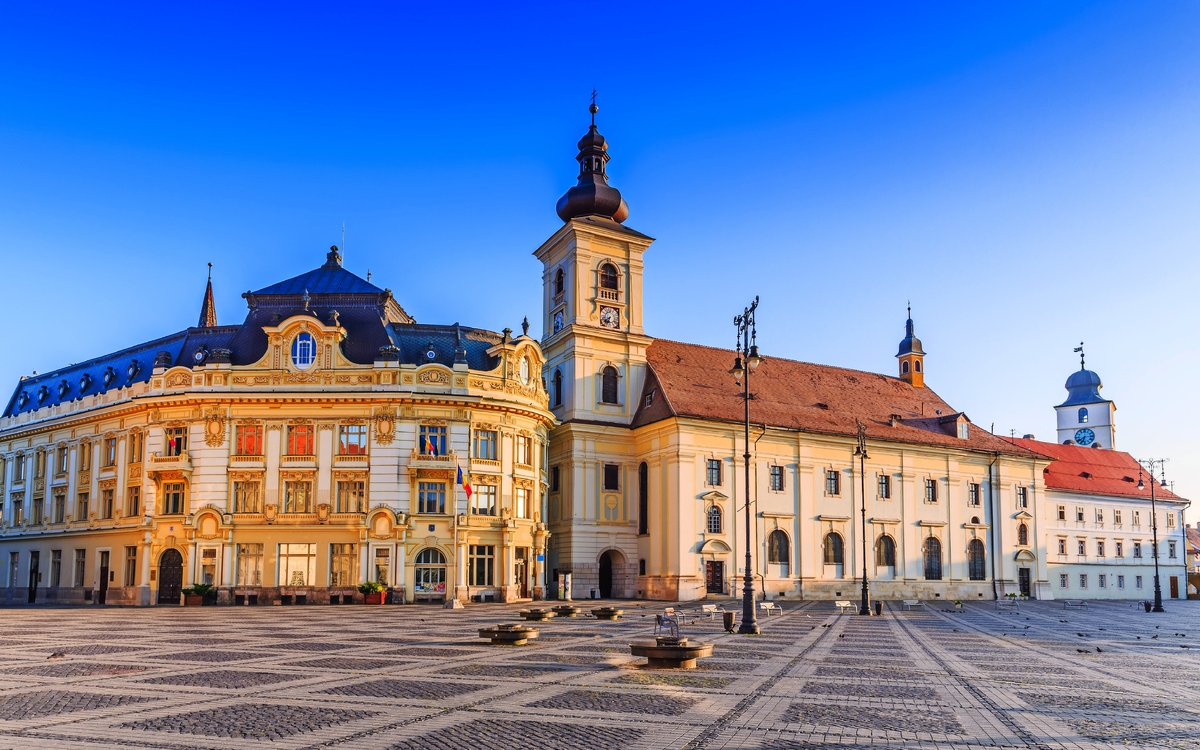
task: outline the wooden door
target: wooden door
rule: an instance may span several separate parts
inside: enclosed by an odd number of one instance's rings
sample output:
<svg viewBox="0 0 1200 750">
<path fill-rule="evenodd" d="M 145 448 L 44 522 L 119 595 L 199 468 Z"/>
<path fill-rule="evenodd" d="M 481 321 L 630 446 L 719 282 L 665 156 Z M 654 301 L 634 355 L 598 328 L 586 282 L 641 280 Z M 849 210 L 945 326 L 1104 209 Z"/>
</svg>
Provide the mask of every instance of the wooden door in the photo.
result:
<svg viewBox="0 0 1200 750">
<path fill-rule="evenodd" d="M 1171 576 L 1169 581 L 1170 593 L 1170 598 L 1175 599 L 1179 598 L 1179 582 L 1177 576 Z"/>
<path fill-rule="evenodd" d="M 180 601 L 183 573 L 183 559 L 179 551 L 169 548 L 160 558 L 158 576 L 158 592 L 157 603 L 178 605 Z"/>
<path fill-rule="evenodd" d="M 39 575 L 40 554 L 37 550 L 30 553 L 30 564 L 28 588 L 28 603 L 35 604 Z"/>
<path fill-rule="evenodd" d="M 706 592 L 711 593 L 720 594 L 724 593 L 723 578 L 723 562 L 719 561 L 706 561 Z"/>
<path fill-rule="evenodd" d="M 101 551 L 100 556 L 99 587 L 97 601 L 98 604 L 105 604 L 107 592 L 109 585 L 109 573 L 110 553 L 106 551 Z"/>
</svg>

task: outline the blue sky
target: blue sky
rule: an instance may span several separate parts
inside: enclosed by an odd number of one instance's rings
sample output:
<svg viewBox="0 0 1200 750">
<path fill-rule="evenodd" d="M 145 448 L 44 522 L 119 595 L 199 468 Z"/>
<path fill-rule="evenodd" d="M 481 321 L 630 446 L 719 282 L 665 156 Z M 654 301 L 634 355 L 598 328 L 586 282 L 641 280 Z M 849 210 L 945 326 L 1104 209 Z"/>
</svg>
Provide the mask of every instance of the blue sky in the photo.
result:
<svg viewBox="0 0 1200 750">
<path fill-rule="evenodd" d="M 1200 489 L 1200 405 L 1187 381 L 1200 367 L 1195 341 L 1200 199 L 1200 5 L 1193 3 L 828 3 L 769 6 L 617 4 L 423 7 L 324 4 L 132 6 L 6 4 L 0 11 L 0 315 L 7 345 L 0 363 L 0 385 L 195 324 L 208 260 L 213 262 L 220 321 L 239 322 L 246 310 L 239 294 L 319 265 L 346 222 L 347 267 L 389 288 L 418 320 L 501 328 L 540 318 L 540 267 L 530 253 L 559 226 L 553 203 L 575 181 L 574 144 L 587 127 L 587 95 L 599 88 L 599 125 L 611 144 L 610 177 L 632 207 L 628 225 L 659 238 L 647 255 L 646 322 L 654 336 L 724 346 L 733 342 L 732 316 L 757 293 L 763 353 L 892 374 L 908 299 L 927 352 L 928 384 L 979 424 L 1053 439 L 1054 415 L 1080 339 L 1118 406 L 1118 446 L 1139 456 L 1169 456 L 1168 476 L 1185 495 Z"/>
</svg>

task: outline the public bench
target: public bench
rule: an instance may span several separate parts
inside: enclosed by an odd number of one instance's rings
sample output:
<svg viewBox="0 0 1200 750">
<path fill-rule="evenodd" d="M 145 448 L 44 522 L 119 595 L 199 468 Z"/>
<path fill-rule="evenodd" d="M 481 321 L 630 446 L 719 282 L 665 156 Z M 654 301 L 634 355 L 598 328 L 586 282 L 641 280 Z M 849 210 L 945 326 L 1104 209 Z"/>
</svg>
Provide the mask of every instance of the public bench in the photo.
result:
<svg viewBox="0 0 1200 750">
<path fill-rule="evenodd" d="M 917 609 L 925 610 L 926 608 L 924 603 L 919 600 L 913 599 L 907 599 L 902 601 L 902 607 L 907 611 Z"/>
<path fill-rule="evenodd" d="M 1019 603 L 1017 600 L 1008 598 L 1002 598 L 995 601 L 997 611 L 1012 611 L 1019 612 Z"/>
<path fill-rule="evenodd" d="M 1087 602 L 1080 600 L 1064 600 L 1064 609 L 1088 609 L 1088 605 Z"/>
<path fill-rule="evenodd" d="M 839 610 L 839 614 L 844 613 L 848 610 L 858 611 L 858 605 L 848 600 L 835 601 L 835 605 Z"/>
<path fill-rule="evenodd" d="M 782 608 L 776 603 L 768 601 L 764 601 L 760 603 L 760 609 L 765 612 L 768 618 L 773 613 L 782 615 Z"/>
</svg>

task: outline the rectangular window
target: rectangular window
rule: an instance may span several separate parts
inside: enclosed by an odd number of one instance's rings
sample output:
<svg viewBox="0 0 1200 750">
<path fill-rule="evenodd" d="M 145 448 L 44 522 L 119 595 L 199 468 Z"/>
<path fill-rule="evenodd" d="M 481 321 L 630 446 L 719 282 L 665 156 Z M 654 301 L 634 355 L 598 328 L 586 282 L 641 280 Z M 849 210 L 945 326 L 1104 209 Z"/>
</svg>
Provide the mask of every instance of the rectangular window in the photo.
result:
<svg viewBox="0 0 1200 750">
<path fill-rule="evenodd" d="M 188 447 L 187 427 L 175 427 L 173 428 L 168 428 L 164 431 L 165 447 L 164 455 L 168 457 L 180 457 L 186 454 Z"/>
<path fill-rule="evenodd" d="M 278 571 L 279 569 L 278 586 L 301 587 L 313 585 L 315 580 L 315 558 L 316 544 L 296 543 L 282 543 L 278 545 L 279 555 Z"/>
<path fill-rule="evenodd" d="M 938 502 L 938 487 L 936 479 L 925 479 L 925 502 L 930 503 L 934 503 Z"/>
<path fill-rule="evenodd" d="M 528 436 L 518 435 L 516 439 L 516 463 L 525 466 L 532 466 L 533 438 Z"/>
<path fill-rule="evenodd" d="M 78 464 L 77 468 L 79 472 L 85 472 L 90 470 L 92 455 L 91 445 L 85 441 L 80 443 L 78 450 Z M 18 464 L 14 469 L 20 468 Z M 14 477 L 14 480 L 19 479 L 19 477 Z"/>
<path fill-rule="evenodd" d="M 209 547 L 201 549 L 201 559 L 200 582 L 214 586 L 217 582 L 218 549 Z"/>
<path fill-rule="evenodd" d="M 282 512 L 287 513 L 313 513 L 312 482 L 307 480 L 285 481 L 284 504 Z"/>
<path fill-rule="evenodd" d="M 114 517 L 114 502 L 115 490 L 111 489 L 102 489 L 101 494 L 100 519 L 110 519 Z"/>
<path fill-rule="evenodd" d="M 234 481 L 233 486 L 233 513 L 261 513 L 262 509 L 260 489 L 261 485 L 259 481 Z"/>
<path fill-rule="evenodd" d="M 141 499 L 140 495 L 141 487 L 137 486 L 130 486 L 126 488 L 125 503 L 125 517 L 132 517 L 141 515 Z"/>
<path fill-rule="evenodd" d="M 980 485 L 977 483 L 968 483 L 968 502 L 971 507 L 979 507 L 981 503 L 980 490 Z"/>
<path fill-rule="evenodd" d="M 603 490 L 608 491 L 619 491 L 620 487 L 620 466 L 616 464 L 604 464 L 603 471 Z"/>
<path fill-rule="evenodd" d="M 61 584 L 62 558 L 62 550 L 52 550 L 51 555 L 51 562 L 49 586 L 52 588 L 58 588 Z"/>
<path fill-rule="evenodd" d="M 53 522 L 57 524 L 64 523 L 66 514 L 66 495 L 65 491 L 59 491 L 54 494 L 53 501 L 54 505 L 53 516 Z"/>
<path fill-rule="evenodd" d="M 437 426 L 421 425 L 420 430 L 419 451 L 421 455 L 429 455 L 442 456 L 446 455 L 446 442 L 447 428 L 443 426 Z"/>
<path fill-rule="evenodd" d="M 339 455 L 366 455 L 368 446 L 367 425 L 341 425 L 339 429 Z"/>
<path fill-rule="evenodd" d="M 128 587 L 132 587 L 136 586 L 137 561 L 137 546 L 125 546 L 123 586 Z"/>
<path fill-rule="evenodd" d="M 1140 526 L 1140 511 L 1133 511 L 1132 522 L 1134 526 Z"/>
<path fill-rule="evenodd" d="M 1167 512 L 1166 516 L 1167 522 L 1167 529 L 1176 528 L 1176 517 L 1174 513 Z"/>
<path fill-rule="evenodd" d="M 471 513 L 479 515 L 497 515 L 497 485 L 481 485 L 472 488 L 474 491 L 471 498 Z"/>
<path fill-rule="evenodd" d="M 476 430 L 474 433 L 473 454 L 474 458 L 486 460 L 497 460 L 498 451 L 497 453 L 498 433 L 493 430 Z"/>
<path fill-rule="evenodd" d="M 236 455 L 243 456 L 264 456 L 263 445 L 263 429 L 262 425 L 246 424 L 236 425 Z"/>
<path fill-rule="evenodd" d="M 1102 525 L 1104 522 L 1104 514 L 1102 508 L 1095 508 L 1095 520 L 1098 525 Z"/>
<path fill-rule="evenodd" d="M 356 581 L 356 570 L 357 556 L 356 545 L 352 543 L 335 543 L 330 545 L 330 580 L 329 585 L 335 587 L 345 587 L 354 585 Z"/>
<path fill-rule="evenodd" d="M 556 466 L 552 466 L 550 472 L 550 492 L 560 492 L 560 467 Z"/>
<path fill-rule="evenodd" d="M 359 481 L 337 481 L 334 513 L 365 513 L 365 482 Z"/>
<path fill-rule="evenodd" d="M 250 544 L 238 543 L 235 548 L 236 586 L 261 586 L 263 577 L 263 553 L 264 545 L 260 543 Z"/>
<path fill-rule="evenodd" d="M 1102 540 L 1098 540 L 1096 544 L 1098 557 L 1105 557 L 1105 542 Z"/>
<path fill-rule="evenodd" d="M 1177 559 L 1177 542 L 1172 540 L 1168 542 L 1168 555 L 1169 559 Z"/>
<path fill-rule="evenodd" d="M 1077 551 L 1080 556 L 1086 556 L 1086 542 L 1083 540 L 1078 540 L 1077 545 Z"/>
<path fill-rule="evenodd" d="M 78 521 L 84 521 L 88 520 L 90 512 L 89 507 L 89 492 L 79 492 L 77 498 L 74 519 Z"/>
<path fill-rule="evenodd" d="M 1065 521 L 1066 517 L 1066 511 L 1064 505 L 1058 505 L 1058 512 L 1057 516 L 1059 521 Z"/>
<path fill-rule="evenodd" d="M 494 586 L 494 567 L 495 547 L 491 545 L 469 545 L 468 583 L 472 586 Z"/>
<path fill-rule="evenodd" d="M 68 470 L 68 462 L 69 452 L 67 446 L 62 446 L 57 449 L 56 458 L 56 474 L 61 475 L 66 474 Z"/>
<path fill-rule="evenodd" d="M 1133 544 L 1133 558 L 1138 559 L 1142 558 L 1142 546 L 1140 542 L 1136 541 Z"/>
<path fill-rule="evenodd" d="M 1114 512 L 1114 524 L 1118 526 L 1122 525 L 1122 511 L 1117 508 Z"/>
<path fill-rule="evenodd" d="M 784 467 L 780 466 L 770 466 L 770 491 L 780 492 L 784 491 L 785 486 L 784 481 Z"/>
<path fill-rule="evenodd" d="M 164 515 L 175 515 L 184 514 L 186 505 L 185 498 L 185 485 L 182 483 L 164 483 L 163 488 L 162 511 Z"/>
<path fill-rule="evenodd" d="M 14 525 L 20 525 L 24 523 L 25 519 L 24 501 L 22 495 L 14 495 L 13 500 L 13 519 Z"/>
<path fill-rule="evenodd" d="M 39 449 L 35 455 L 34 475 L 35 479 L 44 478 L 46 473 L 46 455 L 44 451 Z"/>
<path fill-rule="evenodd" d="M 1125 575 L 1117 575 L 1117 589 L 1125 589 Z"/>
<path fill-rule="evenodd" d="M 1088 588 L 1088 578 L 1087 574 L 1079 574 L 1079 588 L 1084 589 Z"/>
<path fill-rule="evenodd" d="M 144 433 L 140 432 L 133 432 L 127 437 L 128 463 L 135 464 L 141 463 L 143 459 L 144 437 Z"/>
<path fill-rule="evenodd" d="M 826 494 L 834 496 L 840 495 L 840 473 L 836 470 L 826 470 Z"/>
<path fill-rule="evenodd" d="M 517 518 L 530 518 L 529 507 L 529 503 L 531 491 L 526 487 L 518 487 L 515 491 L 515 514 Z"/>
<path fill-rule="evenodd" d="M 1063 555 L 1067 554 L 1066 551 L 1066 539 L 1061 539 L 1061 537 L 1058 541 L 1058 552 Z"/>
<path fill-rule="evenodd" d="M 1138 590 L 1143 588 L 1143 577 L 1139 575 L 1135 577 L 1135 586 Z"/>
<path fill-rule="evenodd" d="M 716 459 L 707 459 L 706 466 L 706 483 L 710 486 L 721 486 L 722 462 Z"/>
<path fill-rule="evenodd" d="M 1059 582 L 1060 588 L 1068 588 L 1068 584 L 1069 578 L 1068 574 L 1059 574 Z"/>
<path fill-rule="evenodd" d="M 390 577 L 390 550 L 386 548 L 379 548 L 375 550 L 374 567 L 375 572 L 373 580 L 385 586 L 389 585 Z"/>
<path fill-rule="evenodd" d="M 104 438 L 102 455 L 103 461 L 103 467 L 112 467 L 116 465 L 117 459 L 117 438 Z"/>
<path fill-rule="evenodd" d="M 287 429 L 287 438 L 286 455 L 306 457 L 315 455 L 314 444 L 314 426 L 307 424 L 302 425 L 290 425 Z"/>
<path fill-rule="evenodd" d="M 44 521 L 44 499 L 40 497 L 35 497 L 32 502 L 32 518 L 31 520 L 33 525 L 41 525 Z"/>
<path fill-rule="evenodd" d="M 83 587 L 85 583 L 86 549 L 76 549 L 74 552 L 74 570 L 72 583 L 74 587 Z"/>
<path fill-rule="evenodd" d="M 1017 508 L 1022 509 L 1026 509 L 1028 506 L 1028 488 L 1024 487 L 1017 487 Z"/>
<path fill-rule="evenodd" d="M 1107 587 L 1107 574 L 1098 574 L 1098 579 L 1097 583 L 1098 587 L 1102 589 Z"/>
<path fill-rule="evenodd" d="M 25 457 L 22 455 L 17 455 L 14 460 L 13 482 L 16 483 L 24 481 L 25 467 Z"/>
<path fill-rule="evenodd" d="M 418 513 L 425 514 L 445 514 L 445 484 L 436 482 L 420 482 L 419 486 L 418 499 Z"/>
<path fill-rule="evenodd" d="M 1124 557 L 1123 550 L 1123 542 L 1117 541 L 1115 544 L 1115 556 L 1119 558 Z"/>
<path fill-rule="evenodd" d="M 1084 507 L 1076 507 L 1076 521 L 1081 523 L 1085 521 L 1084 511 Z"/>
</svg>

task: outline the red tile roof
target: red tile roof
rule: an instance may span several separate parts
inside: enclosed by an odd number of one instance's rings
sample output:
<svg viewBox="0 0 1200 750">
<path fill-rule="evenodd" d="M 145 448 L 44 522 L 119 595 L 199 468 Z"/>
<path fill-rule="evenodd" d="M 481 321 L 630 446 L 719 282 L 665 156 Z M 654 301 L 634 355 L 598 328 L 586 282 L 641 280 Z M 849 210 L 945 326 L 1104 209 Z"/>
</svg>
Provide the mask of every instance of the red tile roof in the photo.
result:
<svg viewBox="0 0 1200 750">
<path fill-rule="evenodd" d="M 856 418 L 864 421 L 868 439 L 1033 457 L 1030 452 L 971 424 L 968 440 L 957 438 L 957 412 L 929 388 L 917 388 L 893 376 L 769 357 L 751 374 L 751 423 L 813 433 L 848 436 L 857 435 Z M 728 372 L 735 358 L 734 351 L 658 339 L 649 346 L 647 356 L 651 369 L 632 426 L 637 427 L 675 416 L 734 422 L 743 421 L 741 390 Z M 891 415 L 899 415 L 894 427 Z M 650 404 L 645 400 L 653 392 Z"/>
<path fill-rule="evenodd" d="M 1147 486 L 1144 490 L 1137 490 L 1140 466 L 1130 454 L 1121 451 L 1087 448 L 1079 446 L 1044 442 L 1027 439 L 1014 439 L 1016 445 L 1055 459 L 1044 471 L 1045 486 L 1050 489 L 1137 498 L 1150 499 L 1148 483 L 1154 480 L 1148 475 L 1142 475 Z M 1159 499 L 1182 499 L 1166 488 L 1155 486 L 1155 496 Z"/>
</svg>

